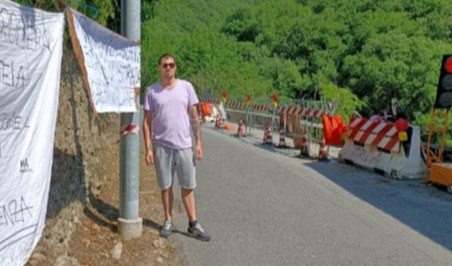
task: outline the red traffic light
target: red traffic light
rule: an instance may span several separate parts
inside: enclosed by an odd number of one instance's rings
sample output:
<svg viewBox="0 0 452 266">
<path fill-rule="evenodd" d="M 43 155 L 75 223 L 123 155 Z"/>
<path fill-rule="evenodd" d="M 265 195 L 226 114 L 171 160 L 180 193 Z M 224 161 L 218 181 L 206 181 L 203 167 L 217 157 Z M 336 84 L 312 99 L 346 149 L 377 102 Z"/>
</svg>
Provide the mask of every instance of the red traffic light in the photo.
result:
<svg viewBox="0 0 452 266">
<path fill-rule="evenodd" d="M 450 58 L 447 58 L 445 64 L 444 63 L 444 67 L 446 71 L 446 72 L 451 73 L 452 73 L 452 57 L 448 57 Z"/>
<path fill-rule="evenodd" d="M 452 55 L 450 54 L 448 55 L 443 55 L 442 64 L 437 91 L 436 99 L 434 104 L 435 108 L 440 108 L 449 109 L 452 105 Z"/>
</svg>

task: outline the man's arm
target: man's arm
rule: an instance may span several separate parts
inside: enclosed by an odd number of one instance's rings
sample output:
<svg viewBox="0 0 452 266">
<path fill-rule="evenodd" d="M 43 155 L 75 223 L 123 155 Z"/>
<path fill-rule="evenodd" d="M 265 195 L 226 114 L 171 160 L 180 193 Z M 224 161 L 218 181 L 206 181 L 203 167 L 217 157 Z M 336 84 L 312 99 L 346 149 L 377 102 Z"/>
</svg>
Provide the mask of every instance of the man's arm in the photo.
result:
<svg viewBox="0 0 452 266">
<path fill-rule="evenodd" d="M 142 128 L 143 128 L 144 143 L 145 143 L 146 152 L 145 156 L 146 162 L 149 165 L 153 164 L 153 160 L 152 145 L 151 141 L 152 123 L 152 119 L 153 113 L 150 111 L 145 110 L 145 114 L 144 115 Z"/>
<path fill-rule="evenodd" d="M 200 121 L 196 105 L 194 105 L 190 107 L 189 112 L 190 118 L 190 122 L 192 129 L 196 142 L 196 158 L 201 161 L 203 154 L 202 145 L 201 134 L 201 130 Z"/>
</svg>

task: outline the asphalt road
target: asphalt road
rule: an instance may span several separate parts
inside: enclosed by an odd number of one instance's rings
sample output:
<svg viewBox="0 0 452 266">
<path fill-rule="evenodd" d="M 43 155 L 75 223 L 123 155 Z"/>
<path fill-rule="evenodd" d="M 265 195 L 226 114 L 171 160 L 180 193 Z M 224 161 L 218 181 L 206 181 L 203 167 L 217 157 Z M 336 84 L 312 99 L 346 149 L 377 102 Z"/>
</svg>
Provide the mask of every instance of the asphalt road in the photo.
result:
<svg viewBox="0 0 452 266">
<path fill-rule="evenodd" d="M 184 260 L 189 265 L 452 265 L 452 195 L 417 181 L 396 181 L 334 161 L 327 163 L 299 159 L 261 148 L 258 143 L 240 140 L 211 129 L 205 129 L 203 133 L 205 156 L 198 164 L 198 187 L 196 191 L 199 221 L 212 236 L 211 242 L 202 242 L 186 236 L 187 219 L 178 196 L 175 201 L 175 224 L 178 231 L 169 238 L 181 252 Z"/>
</svg>

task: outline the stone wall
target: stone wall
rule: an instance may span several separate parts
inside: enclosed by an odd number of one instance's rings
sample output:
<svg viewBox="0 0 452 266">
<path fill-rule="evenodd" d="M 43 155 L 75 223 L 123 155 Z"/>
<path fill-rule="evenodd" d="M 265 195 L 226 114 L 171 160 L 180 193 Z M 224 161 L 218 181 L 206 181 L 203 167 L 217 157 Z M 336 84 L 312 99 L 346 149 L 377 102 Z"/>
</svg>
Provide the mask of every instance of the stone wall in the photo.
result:
<svg viewBox="0 0 452 266">
<path fill-rule="evenodd" d="M 40 241 L 33 255 L 39 257 L 39 251 L 46 256 L 56 257 L 66 255 L 72 234 L 80 223 L 79 218 L 90 198 L 94 197 L 99 193 L 102 186 L 112 172 L 111 165 L 104 165 L 104 161 L 118 160 L 118 158 L 107 158 L 109 154 L 108 149 L 117 149 L 119 143 L 120 114 L 96 115 L 92 112 L 87 94 L 83 84 L 79 67 L 71 51 L 65 48 L 62 66 L 62 73 L 57 122 L 55 136 L 53 165 L 47 213 L 46 226 Z M 116 173 L 120 171 L 112 171 Z"/>
</svg>

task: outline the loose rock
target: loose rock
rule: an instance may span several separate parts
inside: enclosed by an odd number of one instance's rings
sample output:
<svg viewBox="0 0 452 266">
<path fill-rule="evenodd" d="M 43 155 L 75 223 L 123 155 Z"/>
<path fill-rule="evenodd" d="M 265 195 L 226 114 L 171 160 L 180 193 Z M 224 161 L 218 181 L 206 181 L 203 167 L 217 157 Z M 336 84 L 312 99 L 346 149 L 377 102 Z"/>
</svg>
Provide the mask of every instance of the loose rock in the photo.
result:
<svg viewBox="0 0 452 266">
<path fill-rule="evenodd" d="M 64 255 L 60 255 L 56 260 L 54 266 L 80 266 L 80 264 L 77 259 Z"/>
<path fill-rule="evenodd" d="M 123 246 L 122 242 L 118 242 L 113 248 L 111 251 L 111 255 L 113 259 L 119 260 L 121 256 Z"/>
</svg>

